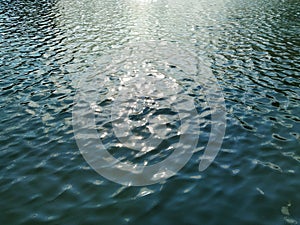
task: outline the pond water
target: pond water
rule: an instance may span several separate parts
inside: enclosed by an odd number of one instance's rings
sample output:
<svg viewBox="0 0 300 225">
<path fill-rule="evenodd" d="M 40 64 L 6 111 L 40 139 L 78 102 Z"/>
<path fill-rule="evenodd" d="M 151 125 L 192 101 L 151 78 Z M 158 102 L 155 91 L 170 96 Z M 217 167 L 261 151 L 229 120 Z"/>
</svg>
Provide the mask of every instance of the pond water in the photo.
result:
<svg viewBox="0 0 300 225">
<path fill-rule="evenodd" d="M 296 0 L 189 0 L 183 1 L 173 0 L 1 0 L 0 5 L 0 73 L 0 224 L 165 224 L 175 225 L 290 224 L 300 223 L 300 7 L 300 2 Z M 89 105 L 96 111 L 96 127 L 105 147 L 116 158 L 134 162 L 156 164 L 169 156 L 171 143 L 176 141 L 176 130 L 182 125 L 172 107 L 143 95 L 145 90 L 149 93 L 158 90 L 171 106 L 175 96 L 192 101 L 198 114 L 194 119 L 200 130 L 194 153 L 182 169 L 170 178 L 151 185 L 139 186 L 123 186 L 102 177 L 84 159 L 76 142 L 73 129 L 72 110 L 79 105 L 74 99 L 81 81 L 90 77 L 95 78 L 96 96 L 100 99 Z M 201 69 L 203 59 L 222 92 L 226 107 L 226 130 L 220 150 L 211 164 L 206 170 L 199 172 L 199 165 L 213 126 L 211 122 L 213 116 L 203 92 L 207 77 Z M 150 81 L 134 75 L 122 90 L 123 95 L 112 96 L 124 79 L 124 74 L 136 73 L 140 75 L 146 71 L 153 76 Z M 130 118 L 139 128 L 128 134 L 123 127 L 130 129 L 129 120 L 117 120 L 118 108 L 122 109 L 126 117 L 132 103 L 136 107 Z M 158 148 L 145 146 L 143 140 L 149 138 L 149 133 L 155 134 L 152 138 Z M 113 65 L 113 70 L 104 73 L 103 65 Z M 154 115 L 169 121 L 162 126 Z M 185 50 L 197 60 L 193 65 Z M 152 118 L 146 129 L 142 122 L 146 119 Z M 174 56 L 170 64 L 165 55 Z M 192 64 L 182 69 L 183 61 Z M 146 153 L 133 151 L 144 147 Z M 156 137 L 156 133 L 162 139 L 158 144 Z M 118 137 L 111 135 L 115 129 Z"/>
</svg>

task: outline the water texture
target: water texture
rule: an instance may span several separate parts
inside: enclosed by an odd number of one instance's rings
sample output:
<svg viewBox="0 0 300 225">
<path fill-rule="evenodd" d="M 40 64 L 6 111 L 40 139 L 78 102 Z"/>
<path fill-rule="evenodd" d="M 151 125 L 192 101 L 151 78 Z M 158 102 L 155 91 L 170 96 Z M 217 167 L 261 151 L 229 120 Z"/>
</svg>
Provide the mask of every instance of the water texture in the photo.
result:
<svg viewBox="0 0 300 225">
<path fill-rule="evenodd" d="M 257 0 L 253 1 L 239 0 L 186 0 L 107 0 L 42 0 L 38 1 L 22 0 L 1 0 L 0 5 L 0 215 L 0 224 L 135 224 L 200 225 L 264 224 L 300 224 L 300 89 L 300 2 L 296 0 Z M 226 103 L 227 127 L 221 150 L 209 168 L 202 172 L 198 171 L 199 162 L 209 138 L 211 126 L 211 115 L 202 92 L 201 73 L 195 74 L 180 70 L 174 65 L 155 64 L 149 69 L 153 76 L 161 77 L 160 72 L 172 75 L 178 81 L 154 82 L 158 90 L 166 90 L 165 95 L 172 100 L 172 86 L 180 86 L 181 93 L 193 98 L 198 114 L 197 120 L 201 129 L 197 150 L 184 168 L 171 178 L 158 184 L 142 187 L 132 187 L 122 186 L 105 179 L 95 172 L 82 157 L 75 141 L 72 124 L 72 110 L 74 106 L 74 97 L 80 80 L 87 76 L 98 76 L 94 71 L 104 65 L 99 65 L 99 59 L 117 52 L 123 53 L 126 46 L 149 41 L 169 43 L 187 49 L 199 59 L 208 59 L 211 69 L 223 91 Z M 107 110 L 113 103 L 105 90 L 114 90 L 119 77 L 131 69 L 118 62 L 114 76 L 99 91 L 99 101 L 92 105 L 97 113 L 98 131 L 110 153 L 121 160 L 156 163 L 170 155 L 169 143 L 176 142 L 176 130 L 180 125 L 177 114 L 161 100 L 161 104 L 141 96 L 130 119 L 141 127 L 133 132 L 142 139 L 149 136 L 149 127 L 164 139 L 157 150 L 149 148 L 137 155 L 132 143 L 144 144 L 124 134 L 130 141 L 127 146 L 119 146 L 115 137 L 108 132 L 112 130 L 111 114 Z M 156 125 L 155 120 L 159 115 L 168 120 L 163 127 Z M 154 118 L 153 124 L 146 129 L 142 118 Z M 139 59 L 149 66 L 149 58 Z M 127 105 L 121 105 L 126 112 Z M 118 120 L 115 125 L 122 127 Z"/>
</svg>

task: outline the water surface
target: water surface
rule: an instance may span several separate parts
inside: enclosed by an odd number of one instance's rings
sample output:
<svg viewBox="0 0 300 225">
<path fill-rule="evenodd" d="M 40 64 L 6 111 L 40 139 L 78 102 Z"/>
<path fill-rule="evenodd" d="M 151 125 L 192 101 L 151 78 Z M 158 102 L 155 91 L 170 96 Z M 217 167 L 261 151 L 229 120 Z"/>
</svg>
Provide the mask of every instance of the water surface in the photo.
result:
<svg viewBox="0 0 300 225">
<path fill-rule="evenodd" d="M 300 2 L 295 0 L 257 0 L 253 1 L 239 0 L 189 0 L 185 1 L 173 0 L 111 0 L 107 1 L 89 0 L 43 0 L 39 1 L 19 0 L 14 1 L 4 0 L 0 2 L 0 145 L 0 198 L 0 224 L 129 224 L 223 224 L 300 224 L 300 150 L 300 102 L 299 93 L 300 79 Z M 122 51 L 126 45 L 150 40 L 175 44 L 196 54 L 199 59 L 204 58 L 208 59 L 225 97 L 227 114 L 227 129 L 221 150 L 212 165 L 202 173 L 198 171 L 199 159 L 208 140 L 210 129 L 210 118 L 201 89 L 188 73 L 180 84 L 194 99 L 201 118 L 201 132 L 197 152 L 183 169 L 175 176 L 162 183 L 145 187 L 125 187 L 104 179 L 93 170 L 82 157 L 75 142 L 72 125 L 72 115 L 73 101 L 78 81 L 97 65 L 99 58 L 112 52 Z M 162 148 L 162 153 L 150 155 L 155 162 L 161 160 L 169 154 Z M 130 153 L 116 151 L 114 155 L 135 160 Z M 171 67 L 164 72 L 180 76 L 180 72 Z M 112 146 L 114 142 L 107 142 L 107 147 Z M 99 98 L 106 96 L 99 92 Z"/>
</svg>

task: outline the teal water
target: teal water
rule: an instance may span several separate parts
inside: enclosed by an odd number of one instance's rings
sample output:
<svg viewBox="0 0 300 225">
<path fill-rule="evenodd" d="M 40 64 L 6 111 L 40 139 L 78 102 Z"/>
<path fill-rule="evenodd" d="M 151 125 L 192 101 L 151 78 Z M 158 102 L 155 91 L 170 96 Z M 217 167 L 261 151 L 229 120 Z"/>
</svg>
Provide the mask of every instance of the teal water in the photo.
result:
<svg viewBox="0 0 300 225">
<path fill-rule="evenodd" d="M 0 182 L 0 224 L 134 224 L 207 225 L 258 224 L 300 224 L 300 89 L 300 2 L 296 0 L 257 0 L 253 1 L 239 0 L 189 0 L 185 1 L 173 0 L 100 0 L 42 0 L 38 1 L 22 0 L 1 0 L 0 5 Z M 149 40 L 159 42 L 174 43 L 194 53 L 200 58 L 208 58 L 213 72 L 223 90 L 227 114 L 227 127 L 221 150 L 210 167 L 201 174 L 198 170 L 199 159 L 208 140 L 210 129 L 210 117 L 204 100 L 191 76 L 187 74 L 182 86 L 190 91 L 198 110 L 203 116 L 197 152 L 178 174 L 161 183 L 143 187 L 132 187 L 122 186 L 105 179 L 95 172 L 82 157 L 75 141 L 72 124 L 72 112 L 77 84 L 82 77 L 99 63 L 99 58 L 116 51 L 121 51 L 127 44 Z M 167 155 L 155 153 L 152 157 L 159 161 Z M 136 159 L 122 152 L 121 157 Z M 106 98 L 102 92 L 99 97 Z"/>
</svg>

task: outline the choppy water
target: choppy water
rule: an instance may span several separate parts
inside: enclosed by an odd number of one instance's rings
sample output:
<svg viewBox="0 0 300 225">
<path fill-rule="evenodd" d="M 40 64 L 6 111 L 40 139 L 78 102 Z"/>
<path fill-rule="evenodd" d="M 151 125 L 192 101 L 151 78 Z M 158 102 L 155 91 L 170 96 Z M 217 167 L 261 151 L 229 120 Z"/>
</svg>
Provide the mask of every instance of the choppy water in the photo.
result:
<svg viewBox="0 0 300 225">
<path fill-rule="evenodd" d="M 130 0 L 91 1 L 83 0 L 43 0 L 39 1 L 19 0 L 1 0 L 0 5 L 0 158 L 0 224 L 196 224 L 300 224 L 300 116 L 300 79 L 300 2 L 296 0 L 258 0 L 254 1 L 238 0 L 211 1 L 205 0 L 170 1 Z M 178 174 L 164 182 L 146 187 L 125 187 L 102 178 L 84 160 L 75 142 L 72 125 L 72 112 L 74 97 L 79 80 L 98 65 L 100 58 L 113 52 L 123 52 L 125 45 L 149 41 L 171 43 L 188 49 L 198 57 L 208 59 L 225 97 L 227 114 L 227 127 L 221 150 L 211 166 L 203 172 L 198 171 L 199 159 L 207 142 L 210 131 L 210 117 L 199 87 L 191 75 L 182 73 L 172 66 L 164 71 L 183 78 L 179 84 L 195 101 L 201 122 L 201 133 L 197 151 L 188 163 Z M 111 150 L 116 157 L 135 159 L 129 152 Z M 162 148 L 162 153 L 149 156 L 155 162 L 167 157 L 168 153 Z M 98 94 L 105 102 L 98 107 L 105 107 L 107 103 L 103 93 Z M 107 137 L 106 146 L 114 145 L 114 140 Z M 171 109 L 164 109 L 165 114 L 174 116 Z M 170 133 L 179 125 L 170 124 Z M 106 84 L 108 89 L 115 88 L 112 82 Z M 140 136 L 147 135 L 144 131 L 137 131 Z"/>
</svg>

